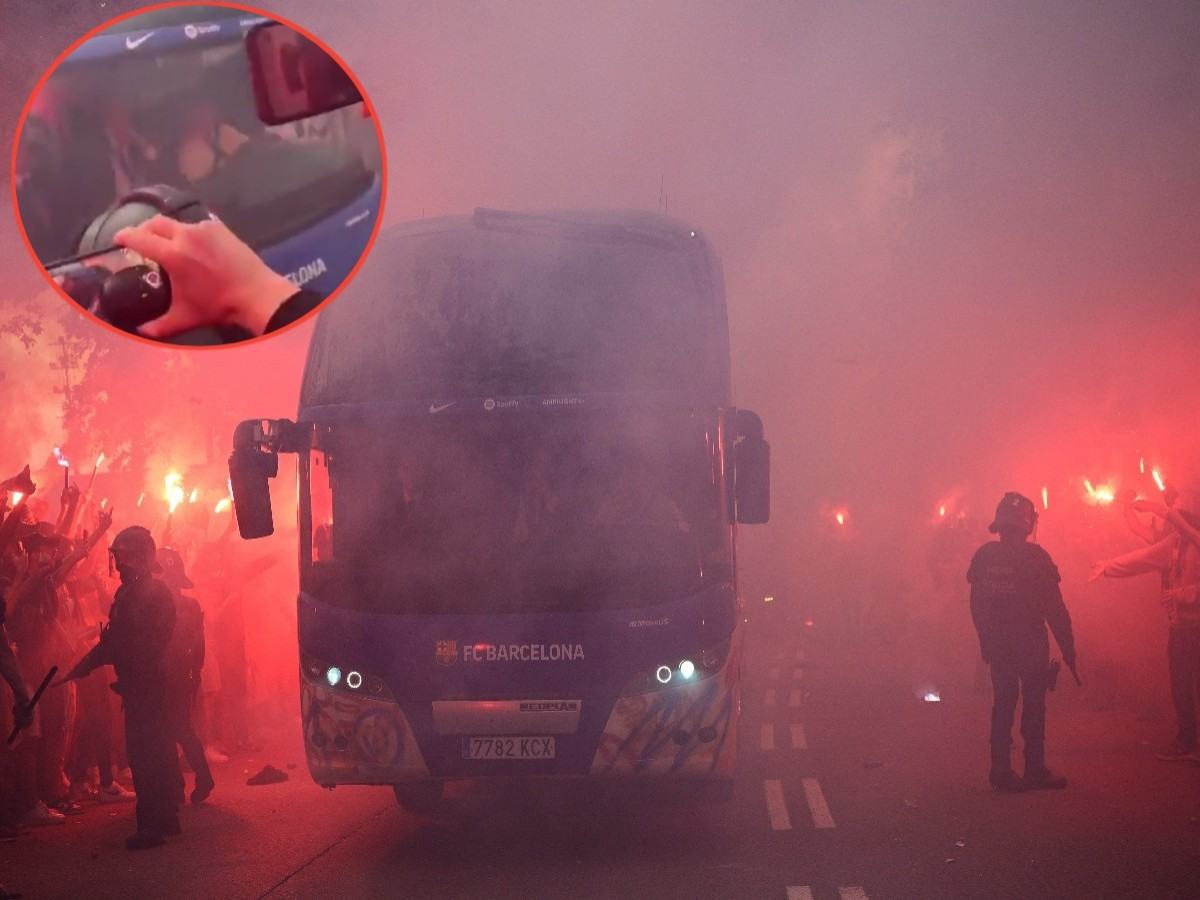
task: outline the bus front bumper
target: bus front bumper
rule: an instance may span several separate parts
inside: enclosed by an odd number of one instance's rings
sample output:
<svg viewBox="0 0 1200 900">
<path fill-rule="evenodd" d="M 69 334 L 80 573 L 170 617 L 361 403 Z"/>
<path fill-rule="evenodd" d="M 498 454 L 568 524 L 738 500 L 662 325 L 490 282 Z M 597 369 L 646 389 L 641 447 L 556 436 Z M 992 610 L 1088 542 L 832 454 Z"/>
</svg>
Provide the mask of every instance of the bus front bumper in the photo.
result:
<svg viewBox="0 0 1200 900">
<path fill-rule="evenodd" d="M 736 756 L 740 703 L 736 656 L 732 653 L 722 670 L 695 684 L 617 698 L 598 733 L 595 726 L 578 734 L 558 734 L 561 750 L 557 759 L 538 762 L 475 761 L 462 759 L 459 748 L 466 737 L 465 725 L 427 735 L 420 743 L 407 716 L 396 701 L 342 692 L 301 676 L 301 703 L 307 761 L 314 780 L 320 784 L 392 784 L 442 777 L 566 776 L 639 777 L 720 780 L 732 779 Z M 425 743 L 435 765 L 429 765 L 420 745 Z"/>
</svg>

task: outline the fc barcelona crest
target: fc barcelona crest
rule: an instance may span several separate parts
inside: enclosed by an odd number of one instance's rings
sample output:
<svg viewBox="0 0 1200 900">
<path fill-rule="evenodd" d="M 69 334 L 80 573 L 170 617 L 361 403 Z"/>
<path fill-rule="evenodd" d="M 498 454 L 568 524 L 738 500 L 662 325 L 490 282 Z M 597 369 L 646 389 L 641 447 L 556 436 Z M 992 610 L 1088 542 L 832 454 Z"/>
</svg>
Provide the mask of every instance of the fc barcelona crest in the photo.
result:
<svg viewBox="0 0 1200 900">
<path fill-rule="evenodd" d="M 436 642 L 435 658 L 437 663 L 444 666 L 451 666 L 456 660 L 458 655 L 457 640 L 440 640 Z"/>
</svg>

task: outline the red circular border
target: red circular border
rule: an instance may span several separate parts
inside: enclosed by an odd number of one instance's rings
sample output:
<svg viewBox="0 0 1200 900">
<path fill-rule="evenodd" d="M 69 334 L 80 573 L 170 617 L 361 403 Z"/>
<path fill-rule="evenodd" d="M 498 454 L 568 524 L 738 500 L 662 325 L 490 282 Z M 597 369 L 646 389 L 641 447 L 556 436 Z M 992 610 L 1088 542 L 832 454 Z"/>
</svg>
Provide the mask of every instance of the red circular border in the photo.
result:
<svg viewBox="0 0 1200 900">
<path fill-rule="evenodd" d="M 22 241 L 41 274 L 61 298 L 92 323 L 122 337 L 164 350 L 217 351 L 245 347 L 258 342 L 271 339 L 311 321 L 315 314 L 328 304 L 357 273 L 371 251 L 382 224 L 386 204 L 388 180 L 388 161 L 382 126 L 375 108 L 361 82 L 345 61 L 318 37 L 296 23 L 270 12 L 241 4 L 219 0 L 174 0 L 147 6 L 121 14 L 91 29 L 63 50 L 38 80 L 26 101 L 16 125 L 10 164 L 10 187 L 13 212 Z M 207 345 L 176 345 L 121 330 L 84 310 L 57 285 L 34 250 L 24 227 L 17 196 L 17 158 L 20 139 L 33 102 L 51 76 L 73 52 L 88 40 L 118 22 L 160 9 L 189 6 L 225 7 L 264 17 L 288 26 L 321 47 L 347 74 L 358 89 L 375 129 L 380 148 L 381 174 L 380 199 L 375 223 L 366 245 L 349 273 L 319 305 L 300 319 L 272 332 L 229 344 Z"/>
</svg>

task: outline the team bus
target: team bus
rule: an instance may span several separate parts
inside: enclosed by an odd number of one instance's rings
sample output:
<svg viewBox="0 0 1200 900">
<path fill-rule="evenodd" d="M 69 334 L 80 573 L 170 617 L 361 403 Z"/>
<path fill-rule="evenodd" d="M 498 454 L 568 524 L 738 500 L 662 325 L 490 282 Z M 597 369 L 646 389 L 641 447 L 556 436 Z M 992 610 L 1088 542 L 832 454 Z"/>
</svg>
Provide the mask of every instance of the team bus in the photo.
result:
<svg viewBox="0 0 1200 900">
<path fill-rule="evenodd" d="M 472 216 L 429 220 L 383 230 L 360 275 L 319 318 L 309 349 L 297 420 L 248 420 L 236 428 L 229 470 L 241 536 L 262 537 L 274 529 L 268 486 L 282 452 L 298 453 L 301 590 L 298 617 L 304 743 L 310 772 L 319 784 L 390 784 L 404 807 L 426 809 L 439 800 L 444 779 L 504 776 L 610 776 L 700 779 L 719 795 L 732 783 L 741 705 L 741 636 L 735 562 L 735 524 L 766 522 L 769 512 L 769 450 L 758 415 L 731 405 L 728 336 L 723 279 L 717 258 L 701 233 L 666 217 L 644 213 L 574 212 L 531 214 L 479 209 Z"/>
<path fill-rule="evenodd" d="M 18 138 L 15 189 L 21 219 L 35 255 L 52 270 L 93 248 L 81 245 L 90 225 L 131 192 L 162 184 L 196 197 L 259 253 L 268 266 L 322 295 L 332 292 L 352 270 L 369 241 L 381 203 L 382 151 L 375 123 L 362 99 L 310 115 L 302 109 L 287 121 L 270 125 L 262 117 L 249 35 L 268 20 L 239 9 L 216 6 L 183 6 L 152 10 L 119 21 L 85 41 L 63 60 L 35 95 Z"/>
</svg>

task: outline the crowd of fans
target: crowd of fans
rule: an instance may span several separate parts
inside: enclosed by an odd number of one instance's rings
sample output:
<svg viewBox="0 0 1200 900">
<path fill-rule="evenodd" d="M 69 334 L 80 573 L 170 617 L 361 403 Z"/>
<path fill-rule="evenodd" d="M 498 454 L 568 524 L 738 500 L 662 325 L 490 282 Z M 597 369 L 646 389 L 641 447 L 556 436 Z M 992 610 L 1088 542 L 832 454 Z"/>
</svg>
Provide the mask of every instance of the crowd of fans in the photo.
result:
<svg viewBox="0 0 1200 900">
<path fill-rule="evenodd" d="M 28 828 L 63 824 L 68 816 L 84 814 L 89 805 L 134 801 L 122 723 L 121 698 L 112 688 L 113 671 L 105 666 L 66 684 L 47 676 L 57 666 L 59 678 L 96 643 L 104 628 L 118 583 L 106 549 L 112 537 L 113 512 L 70 481 L 62 487 L 53 521 L 44 485 L 35 485 L 28 468 L 0 483 L 0 685 L 0 835 L 0 840 L 13 840 Z M 162 725 L 180 742 L 186 768 L 195 773 L 191 801 L 203 802 L 215 786 L 207 764 L 228 762 L 230 754 L 257 750 L 250 737 L 245 629 L 238 580 L 231 554 L 233 518 L 217 539 L 173 539 L 169 525 L 159 540 L 156 577 L 170 588 L 177 606 L 176 624 L 163 665 L 172 689 L 172 717 Z M 206 575 L 197 586 L 188 576 L 189 567 Z M 45 678 L 48 686 L 31 704 Z"/>
</svg>

